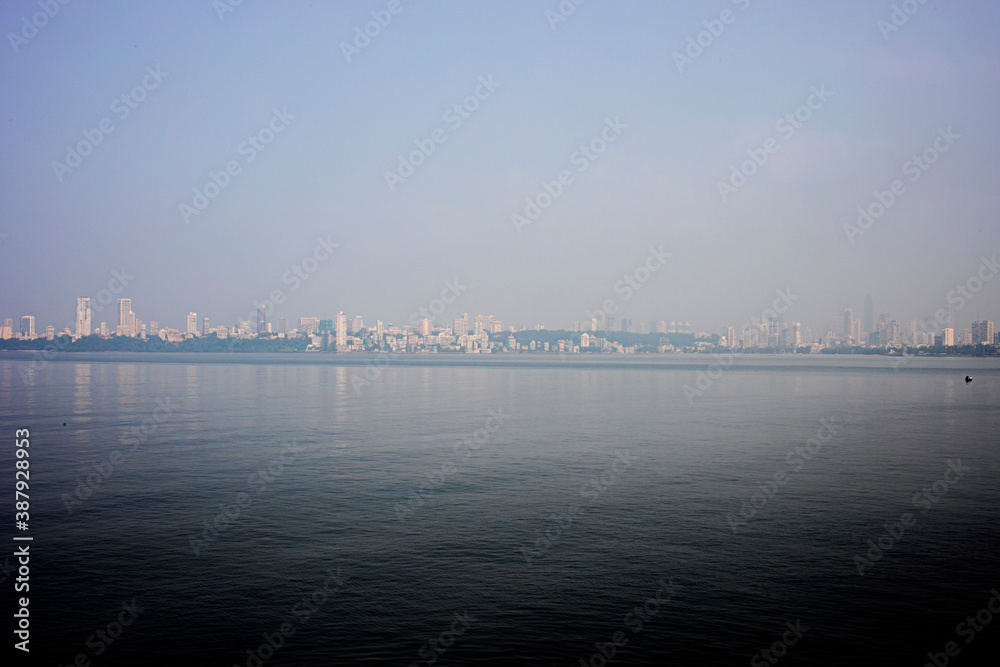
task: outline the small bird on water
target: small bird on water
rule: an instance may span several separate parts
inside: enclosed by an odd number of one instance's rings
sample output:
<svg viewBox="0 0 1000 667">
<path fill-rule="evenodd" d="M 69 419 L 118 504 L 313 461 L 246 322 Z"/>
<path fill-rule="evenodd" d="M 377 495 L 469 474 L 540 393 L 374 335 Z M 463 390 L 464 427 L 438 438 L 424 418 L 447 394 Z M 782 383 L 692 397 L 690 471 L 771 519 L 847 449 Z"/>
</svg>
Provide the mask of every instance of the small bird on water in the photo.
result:
<svg viewBox="0 0 1000 667">
<path fill-rule="evenodd" d="M 971 383 L 973 379 L 972 376 L 968 376 L 968 374 L 965 378 L 965 380 L 967 383 Z"/>
</svg>

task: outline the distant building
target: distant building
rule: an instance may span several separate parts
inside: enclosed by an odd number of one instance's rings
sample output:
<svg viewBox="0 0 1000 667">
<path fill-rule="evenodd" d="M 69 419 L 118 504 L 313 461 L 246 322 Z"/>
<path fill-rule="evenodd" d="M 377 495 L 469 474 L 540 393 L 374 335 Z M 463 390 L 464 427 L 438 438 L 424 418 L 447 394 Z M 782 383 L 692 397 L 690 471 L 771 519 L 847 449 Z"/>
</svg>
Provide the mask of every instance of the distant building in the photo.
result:
<svg viewBox="0 0 1000 667">
<path fill-rule="evenodd" d="M 34 339 L 36 337 L 35 330 L 35 316 L 27 315 L 20 318 L 20 334 L 22 338 Z"/>
<path fill-rule="evenodd" d="M 75 335 L 77 338 L 91 335 L 91 309 L 89 297 L 77 297 Z"/>
<path fill-rule="evenodd" d="M 202 328 L 201 332 L 203 336 L 208 336 L 210 327 L 209 326 L 209 317 L 204 317 L 202 321 Z M 151 334 L 155 336 L 155 332 Z"/>
<path fill-rule="evenodd" d="M 338 313 L 336 320 L 336 343 L 338 350 L 346 348 L 347 333 L 346 328 L 346 317 L 342 311 Z"/>
<path fill-rule="evenodd" d="M 864 332 L 866 335 L 874 332 L 874 310 L 872 297 L 869 293 L 865 298 L 864 305 Z"/>
<path fill-rule="evenodd" d="M 954 328 L 945 328 L 943 331 L 943 346 L 955 346 Z"/>
<path fill-rule="evenodd" d="M 267 332 L 267 327 L 266 306 L 262 305 L 258 307 L 256 315 L 256 331 L 258 335 Z"/>
<path fill-rule="evenodd" d="M 189 312 L 187 316 L 186 333 L 190 335 L 197 335 L 198 329 L 197 314 L 194 312 Z"/>
<path fill-rule="evenodd" d="M 994 322 L 987 320 L 973 322 L 971 331 L 972 337 L 972 344 L 993 344 L 994 338 Z"/>
</svg>

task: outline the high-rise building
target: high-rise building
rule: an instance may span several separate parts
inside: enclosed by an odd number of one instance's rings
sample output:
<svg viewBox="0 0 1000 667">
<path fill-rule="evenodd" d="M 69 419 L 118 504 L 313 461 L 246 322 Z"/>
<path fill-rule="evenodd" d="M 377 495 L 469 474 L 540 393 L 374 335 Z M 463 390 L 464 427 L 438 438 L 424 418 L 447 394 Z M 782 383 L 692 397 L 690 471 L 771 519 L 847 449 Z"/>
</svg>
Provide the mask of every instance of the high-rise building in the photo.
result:
<svg viewBox="0 0 1000 667">
<path fill-rule="evenodd" d="M 943 346 L 954 346 L 955 344 L 954 329 L 949 327 L 943 330 Z"/>
<path fill-rule="evenodd" d="M 360 333 L 364 327 L 362 318 L 360 315 L 356 315 L 352 320 L 351 331 L 356 334 Z"/>
<path fill-rule="evenodd" d="M 0 339 L 9 339 L 13 337 L 13 323 L 11 318 L 5 318 L 1 327 L 0 325 Z"/>
<path fill-rule="evenodd" d="M 89 336 L 91 333 L 91 309 L 89 297 L 78 297 L 77 302 L 76 315 L 75 336 L 78 338 L 84 336 Z"/>
<path fill-rule="evenodd" d="M 490 326 L 494 319 L 493 315 L 480 315 L 475 318 L 474 329 L 474 334 L 478 336 L 485 332 L 488 333 L 490 330 Z"/>
<path fill-rule="evenodd" d="M 973 322 L 972 327 L 972 344 L 992 344 L 994 339 L 994 322 L 987 320 Z"/>
<path fill-rule="evenodd" d="M 380 340 L 383 336 L 384 332 L 384 323 L 380 320 L 376 320 L 376 338 Z M 466 323 L 466 334 L 467 332 L 467 316 L 465 317 Z"/>
<path fill-rule="evenodd" d="M 854 316 L 852 308 L 845 308 L 843 312 L 843 327 L 842 332 L 846 340 L 852 338 Z"/>
<path fill-rule="evenodd" d="M 262 305 L 257 308 L 256 319 L 256 331 L 258 335 L 266 333 L 267 329 L 266 305 Z"/>
<path fill-rule="evenodd" d="M 115 335 L 122 336 L 131 336 L 131 324 L 132 318 L 131 299 L 118 299 L 118 320 Z"/>
<path fill-rule="evenodd" d="M 187 316 L 186 331 L 187 335 L 197 335 L 198 331 L 197 320 L 197 316 L 196 312 L 189 312 Z"/>
<path fill-rule="evenodd" d="M 22 338 L 34 339 L 36 337 L 35 330 L 35 317 L 30 315 L 21 316 L 20 323 L 20 334 Z"/>
<path fill-rule="evenodd" d="M 207 336 L 209 333 L 209 317 L 204 317 L 202 321 L 202 327 L 201 332 L 203 336 Z"/>
<path fill-rule="evenodd" d="M 346 328 L 346 318 L 342 310 L 337 314 L 336 323 L 336 344 L 339 349 L 346 347 L 346 337 L 347 333 Z"/>
<path fill-rule="evenodd" d="M 313 335 L 318 333 L 320 319 L 315 317 L 300 317 L 299 320 L 297 329 L 300 334 Z"/>
<path fill-rule="evenodd" d="M 279 317 L 277 321 L 277 334 L 284 335 L 288 333 L 287 319 L 283 317 Z"/>
<path fill-rule="evenodd" d="M 874 324 L 874 310 L 872 297 L 869 293 L 865 298 L 864 305 L 864 332 L 866 335 L 875 331 Z"/>
<path fill-rule="evenodd" d="M 457 336 L 468 335 L 468 314 L 463 312 L 462 316 L 454 320 L 453 333 Z"/>
<path fill-rule="evenodd" d="M 106 337 L 110 336 L 110 331 L 109 327 L 107 323 L 102 321 L 100 325 L 100 334 L 102 337 Z"/>
<path fill-rule="evenodd" d="M 54 340 L 55 335 L 55 331 L 54 326 L 50 325 L 46 327 L 45 336 L 46 340 L 50 341 Z"/>
<path fill-rule="evenodd" d="M 620 324 L 620 331 L 626 333 L 630 332 L 632 324 L 631 318 L 622 317 Z"/>
<path fill-rule="evenodd" d="M 149 327 L 149 332 L 150 336 L 157 336 L 159 332 L 159 328 L 157 320 L 151 320 Z"/>
</svg>

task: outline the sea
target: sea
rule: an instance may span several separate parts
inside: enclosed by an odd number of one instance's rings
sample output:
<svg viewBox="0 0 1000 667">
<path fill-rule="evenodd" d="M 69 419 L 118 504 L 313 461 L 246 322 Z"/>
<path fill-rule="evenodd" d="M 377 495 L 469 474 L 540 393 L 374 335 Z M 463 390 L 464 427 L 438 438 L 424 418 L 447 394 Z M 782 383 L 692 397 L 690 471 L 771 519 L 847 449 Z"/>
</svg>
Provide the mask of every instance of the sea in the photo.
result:
<svg viewBox="0 0 1000 667">
<path fill-rule="evenodd" d="M 651 355 L 647 356 L 228 354 L 57 354 L 48 361 L 13 352 L 0 354 L 0 423 L 4 496 L 2 576 L 11 664 L 89 665 L 566 665 L 995 665 L 1000 649 L 1000 359 L 814 355 Z M 15 522 L 15 472 L 27 469 L 28 520 Z M 14 647 L 22 626 L 28 625 L 28 654 Z"/>
</svg>

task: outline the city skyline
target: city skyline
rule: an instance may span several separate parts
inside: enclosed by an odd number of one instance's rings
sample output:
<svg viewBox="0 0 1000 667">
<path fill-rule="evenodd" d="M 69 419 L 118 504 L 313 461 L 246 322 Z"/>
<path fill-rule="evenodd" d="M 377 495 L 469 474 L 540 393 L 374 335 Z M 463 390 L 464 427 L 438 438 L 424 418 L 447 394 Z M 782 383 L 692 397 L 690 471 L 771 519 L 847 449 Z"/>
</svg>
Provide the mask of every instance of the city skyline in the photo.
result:
<svg viewBox="0 0 1000 667">
<path fill-rule="evenodd" d="M 136 318 L 130 298 L 117 298 L 117 320 L 113 327 L 103 320 L 93 333 L 102 336 L 145 337 L 159 335 L 167 340 L 214 335 L 221 337 L 250 337 L 263 334 L 320 336 L 325 333 L 333 335 L 337 349 L 347 349 L 347 334 L 375 333 L 381 339 L 384 330 L 409 331 L 424 337 L 442 333 L 458 336 L 546 330 L 596 334 L 675 334 L 718 337 L 720 344 L 732 348 L 791 348 L 812 344 L 892 347 L 906 345 L 914 346 L 995 344 L 994 321 L 987 319 L 973 320 L 968 327 L 956 328 L 956 308 L 952 303 L 946 311 L 938 309 L 936 318 L 913 318 L 907 322 L 895 319 L 889 311 L 883 311 L 874 319 L 874 301 L 869 293 L 865 297 L 863 318 L 855 318 L 853 308 L 844 307 L 840 324 L 829 323 L 816 331 L 793 318 L 786 320 L 783 315 L 798 297 L 780 290 L 772 308 L 738 327 L 727 325 L 722 333 L 692 328 L 691 322 L 658 320 L 637 323 L 631 318 L 610 316 L 599 310 L 601 317 L 574 321 L 568 328 L 506 324 L 492 315 L 475 315 L 471 330 L 468 312 L 452 319 L 443 316 L 444 301 L 435 317 L 432 308 L 415 311 L 407 322 L 377 320 L 366 327 L 361 314 L 348 318 L 342 310 L 332 318 L 324 316 L 299 316 L 297 320 L 268 313 L 268 305 L 258 305 L 254 311 L 255 321 L 244 320 L 212 326 L 210 317 L 189 310 L 184 328 L 172 327 L 154 318 L 146 321 Z M 35 315 L 20 315 L 20 326 L 16 336 L 10 318 L 3 319 L 0 338 L 38 338 L 69 334 L 75 340 L 91 334 L 91 297 L 77 297 L 75 328 L 46 325 L 45 334 L 38 334 Z"/>
</svg>

